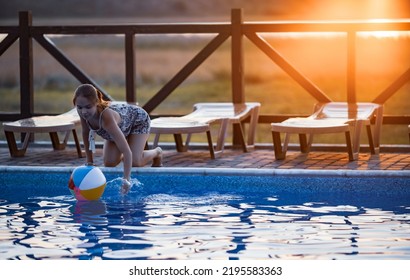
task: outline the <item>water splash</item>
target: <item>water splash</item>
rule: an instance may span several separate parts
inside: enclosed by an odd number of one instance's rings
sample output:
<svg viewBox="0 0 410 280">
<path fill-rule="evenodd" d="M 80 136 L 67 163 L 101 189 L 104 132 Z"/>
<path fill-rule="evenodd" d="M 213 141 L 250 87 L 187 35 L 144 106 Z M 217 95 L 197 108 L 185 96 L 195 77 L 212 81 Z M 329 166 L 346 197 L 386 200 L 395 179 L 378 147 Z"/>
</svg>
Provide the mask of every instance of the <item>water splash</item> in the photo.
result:
<svg viewBox="0 0 410 280">
<path fill-rule="evenodd" d="M 107 181 L 106 186 L 110 188 L 115 188 L 119 190 L 121 189 L 122 185 L 122 177 L 118 177 L 111 180 Z M 136 190 L 140 189 L 143 185 L 137 178 L 131 178 L 130 183 L 131 183 L 130 192 L 136 191 Z"/>
</svg>

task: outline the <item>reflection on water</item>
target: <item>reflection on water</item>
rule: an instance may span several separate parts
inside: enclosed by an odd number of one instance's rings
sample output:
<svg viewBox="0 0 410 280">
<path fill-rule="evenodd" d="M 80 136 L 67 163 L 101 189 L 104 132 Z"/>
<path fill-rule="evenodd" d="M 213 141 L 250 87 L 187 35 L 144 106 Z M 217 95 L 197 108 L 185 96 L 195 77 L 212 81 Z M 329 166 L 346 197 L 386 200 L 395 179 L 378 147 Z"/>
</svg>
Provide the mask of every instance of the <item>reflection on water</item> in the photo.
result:
<svg viewBox="0 0 410 280">
<path fill-rule="evenodd" d="M 105 215 L 107 210 L 105 202 L 101 200 L 95 201 L 77 201 L 73 207 L 70 209 L 73 214 L 73 218 L 75 222 L 85 224 L 89 224 L 96 225 L 94 224 L 103 225 L 107 225 L 108 221 Z"/>
<path fill-rule="evenodd" d="M 127 198 L 112 194 L 99 201 L 77 202 L 71 196 L 33 197 L 21 202 L 0 201 L 0 259 L 60 259 L 64 258 L 85 259 L 306 259 L 410 259 L 410 213 L 408 205 L 374 207 L 357 203 L 334 203 L 322 198 L 296 203 L 300 198 L 292 199 L 292 195 L 259 193 L 246 195 L 214 192 L 197 195 L 164 193 L 143 195 L 134 190 Z"/>
</svg>

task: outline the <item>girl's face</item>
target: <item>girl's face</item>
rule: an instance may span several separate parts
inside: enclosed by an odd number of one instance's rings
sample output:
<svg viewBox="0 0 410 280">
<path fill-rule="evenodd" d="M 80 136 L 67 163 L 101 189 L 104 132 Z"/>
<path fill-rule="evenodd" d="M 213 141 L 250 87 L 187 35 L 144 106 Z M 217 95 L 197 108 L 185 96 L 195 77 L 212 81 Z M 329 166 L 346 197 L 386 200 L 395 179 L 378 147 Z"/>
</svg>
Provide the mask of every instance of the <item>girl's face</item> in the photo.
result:
<svg viewBox="0 0 410 280">
<path fill-rule="evenodd" d="M 76 99 L 76 106 L 79 116 L 85 119 L 85 120 L 89 120 L 94 116 L 96 115 L 97 111 L 97 104 L 82 96 L 78 96 Z"/>
</svg>

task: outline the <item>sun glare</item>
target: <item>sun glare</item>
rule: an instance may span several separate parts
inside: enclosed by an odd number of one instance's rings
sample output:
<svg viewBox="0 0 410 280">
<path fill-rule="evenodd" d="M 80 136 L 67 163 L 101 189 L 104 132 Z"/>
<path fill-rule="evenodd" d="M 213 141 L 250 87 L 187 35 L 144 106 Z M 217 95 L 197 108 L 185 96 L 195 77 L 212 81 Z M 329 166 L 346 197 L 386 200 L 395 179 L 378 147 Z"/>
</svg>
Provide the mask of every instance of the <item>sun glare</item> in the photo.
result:
<svg viewBox="0 0 410 280">
<path fill-rule="evenodd" d="M 370 31 L 368 32 L 360 32 L 359 35 L 363 37 L 373 37 L 382 39 L 385 38 L 396 38 L 396 39 L 400 37 L 409 37 L 410 35 L 410 31 Z M 387 23 L 393 21 L 390 19 L 370 19 L 369 22 L 377 23 L 384 24 L 382 23 Z"/>
<path fill-rule="evenodd" d="M 407 12 L 410 6 L 410 0 L 329 0 L 325 1 L 317 0 L 318 1 L 312 0 L 313 7 L 307 8 L 305 16 L 309 18 L 331 20 L 353 20 L 373 22 L 381 24 L 404 19 L 403 15 L 410 15 L 410 12 Z M 359 32 L 359 36 L 364 37 L 369 37 L 382 39 L 387 38 L 391 38 L 396 39 L 400 37 L 410 37 L 410 31 L 396 31 L 382 30 L 380 31 Z"/>
<path fill-rule="evenodd" d="M 311 6 L 306 9 L 308 17 L 313 17 L 317 19 L 325 19 L 344 20 L 348 19 L 357 20 L 363 20 L 383 18 L 402 18 L 404 14 L 410 14 L 406 11 L 410 5 L 404 1 L 408 0 L 330 0 L 324 1 L 320 0 L 318 1 L 313 1 Z"/>
<path fill-rule="evenodd" d="M 359 36 L 367 38 L 370 37 L 378 38 L 379 39 L 390 38 L 397 39 L 404 36 L 410 36 L 410 32 L 389 31 L 372 31 L 370 32 L 359 32 Z"/>
</svg>

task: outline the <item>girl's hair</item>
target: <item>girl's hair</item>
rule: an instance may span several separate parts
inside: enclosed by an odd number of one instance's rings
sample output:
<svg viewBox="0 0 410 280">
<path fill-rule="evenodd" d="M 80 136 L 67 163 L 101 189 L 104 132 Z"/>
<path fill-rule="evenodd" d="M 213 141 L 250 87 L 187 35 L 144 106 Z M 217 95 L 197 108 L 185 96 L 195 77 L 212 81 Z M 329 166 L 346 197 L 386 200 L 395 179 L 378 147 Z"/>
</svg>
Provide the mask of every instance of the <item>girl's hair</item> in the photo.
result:
<svg viewBox="0 0 410 280">
<path fill-rule="evenodd" d="M 103 98 L 103 94 L 96 88 L 93 85 L 89 84 L 82 84 L 75 90 L 73 99 L 73 103 L 75 106 L 77 97 L 81 96 L 87 99 L 97 105 L 98 110 L 101 111 L 107 107 L 108 107 L 109 103 L 109 102 L 104 100 Z"/>
</svg>

